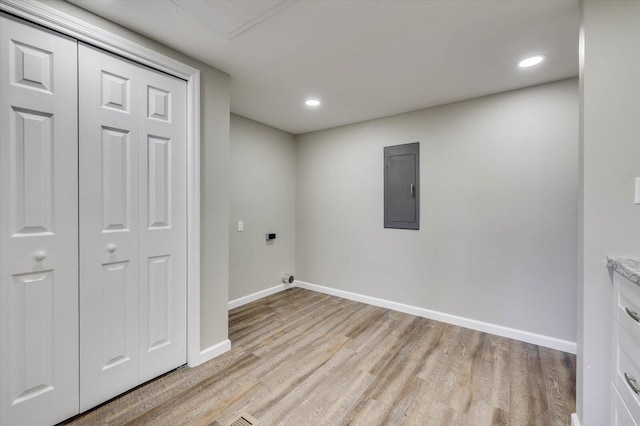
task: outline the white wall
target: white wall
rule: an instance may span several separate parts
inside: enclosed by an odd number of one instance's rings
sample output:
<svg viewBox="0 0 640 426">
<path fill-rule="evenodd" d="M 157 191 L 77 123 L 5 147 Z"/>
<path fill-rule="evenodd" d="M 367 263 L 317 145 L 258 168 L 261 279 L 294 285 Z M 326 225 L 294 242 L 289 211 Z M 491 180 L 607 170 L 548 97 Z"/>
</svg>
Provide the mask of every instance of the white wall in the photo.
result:
<svg viewBox="0 0 640 426">
<path fill-rule="evenodd" d="M 64 1 L 41 1 L 52 7 L 123 37 L 196 68 L 201 71 L 201 345 L 203 349 L 227 339 L 228 327 L 227 305 L 228 289 L 229 235 L 228 231 L 229 201 L 227 182 L 229 170 L 229 114 L 230 108 L 229 79 L 228 75 L 147 38 L 104 19 Z"/>
<path fill-rule="evenodd" d="M 298 136 L 296 216 L 297 276 L 299 280 L 576 342 L 576 274 L 578 162 L 578 81 L 574 79 Z M 383 146 L 420 141 L 421 157 L 421 227 L 419 231 L 383 229 Z"/>
<path fill-rule="evenodd" d="M 296 161 L 295 136 L 240 116 L 231 114 L 231 165 L 230 180 L 231 208 L 229 228 L 230 236 L 230 273 L 229 300 L 235 300 L 280 284 L 282 275 L 295 272 L 295 179 Z M 277 239 L 272 242 L 266 242 L 265 233 L 277 233 Z M 237 220 L 244 221 L 244 232 L 237 232 Z"/>
<path fill-rule="evenodd" d="M 577 412 L 583 426 L 596 426 L 609 424 L 609 396 L 612 280 L 604 256 L 640 257 L 640 207 L 634 204 L 634 178 L 640 175 L 640 58 L 637 53 L 640 45 L 640 1 L 595 1 L 587 0 L 582 3 L 584 48 L 581 52 L 581 214 L 580 232 L 582 249 L 579 258 L 579 292 L 577 397 Z"/>
</svg>

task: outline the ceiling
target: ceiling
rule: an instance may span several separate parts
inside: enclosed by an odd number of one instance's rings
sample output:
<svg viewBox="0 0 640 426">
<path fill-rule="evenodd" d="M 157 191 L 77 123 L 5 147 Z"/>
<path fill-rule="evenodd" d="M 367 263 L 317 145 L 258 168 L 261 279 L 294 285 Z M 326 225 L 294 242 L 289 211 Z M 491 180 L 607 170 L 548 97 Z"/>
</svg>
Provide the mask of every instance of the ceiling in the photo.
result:
<svg viewBox="0 0 640 426">
<path fill-rule="evenodd" d="M 79 6 L 169 46 L 231 75 L 231 111 L 294 134 L 318 130 L 576 76 L 578 71 L 579 0 L 205 0 L 68 0 Z M 517 61 L 540 52 L 548 56 L 542 65 L 519 70 Z M 303 104 L 306 97 L 316 97 L 322 100 L 321 107 L 311 108 Z"/>
</svg>

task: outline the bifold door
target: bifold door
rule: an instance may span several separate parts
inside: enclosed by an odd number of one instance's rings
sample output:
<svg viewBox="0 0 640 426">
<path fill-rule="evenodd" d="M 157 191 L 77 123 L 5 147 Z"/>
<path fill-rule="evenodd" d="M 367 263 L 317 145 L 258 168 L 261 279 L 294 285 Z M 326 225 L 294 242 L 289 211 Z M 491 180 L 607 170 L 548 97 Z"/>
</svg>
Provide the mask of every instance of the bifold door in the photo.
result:
<svg viewBox="0 0 640 426">
<path fill-rule="evenodd" d="M 60 35 L 0 14 L 0 425 L 50 425 L 79 413 L 186 362 L 186 82 L 86 46 Z"/>
<path fill-rule="evenodd" d="M 80 209 L 80 348 L 81 411 L 87 409 L 138 384 L 139 355 L 138 216 L 138 116 L 138 97 L 131 92 L 138 87 L 138 69 L 136 65 L 80 45 L 79 50 L 79 96 L 80 141 L 79 145 Z"/>
<path fill-rule="evenodd" d="M 77 121 L 77 44 L 74 40 L 0 16 L 0 425 L 31 425 L 55 423 L 78 413 L 78 288 Z"/>
<path fill-rule="evenodd" d="M 84 45 L 79 45 L 80 195 L 80 349 L 81 410 L 88 409 L 134 386 L 186 363 L 186 83 Z"/>
</svg>

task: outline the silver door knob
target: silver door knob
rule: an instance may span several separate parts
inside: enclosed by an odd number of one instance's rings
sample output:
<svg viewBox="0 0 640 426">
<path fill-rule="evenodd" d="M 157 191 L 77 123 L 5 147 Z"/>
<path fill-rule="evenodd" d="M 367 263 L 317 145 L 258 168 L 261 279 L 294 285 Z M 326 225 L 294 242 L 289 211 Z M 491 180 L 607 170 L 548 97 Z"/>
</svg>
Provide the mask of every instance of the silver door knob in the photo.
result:
<svg viewBox="0 0 640 426">
<path fill-rule="evenodd" d="M 116 251 L 117 247 L 115 244 L 108 244 L 107 247 L 108 252 L 110 253 L 114 253 Z"/>
<path fill-rule="evenodd" d="M 39 252 L 34 253 L 34 259 L 37 261 L 41 261 L 45 259 L 46 257 L 46 252 L 42 251 L 37 251 Z"/>
</svg>

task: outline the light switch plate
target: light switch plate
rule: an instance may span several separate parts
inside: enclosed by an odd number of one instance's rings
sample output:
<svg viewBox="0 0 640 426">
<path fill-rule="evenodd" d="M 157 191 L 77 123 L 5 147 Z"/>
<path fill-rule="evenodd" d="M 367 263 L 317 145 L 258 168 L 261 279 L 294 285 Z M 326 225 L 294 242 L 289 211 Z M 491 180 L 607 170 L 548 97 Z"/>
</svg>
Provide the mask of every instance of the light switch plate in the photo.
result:
<svg viewBox="0 0 640 426">
<path fill-rule="evenodd" d="M 243 232 L 244 228 L 244 222 L 241 220 L 240 219 L 237 223 L 237 231 L 239 232 Z"/>
<path fill-rule="evenodd" d="M 640 177 L 636 177 L 635 180 L 635 204 L 640 204 Z"/>
</svg>

